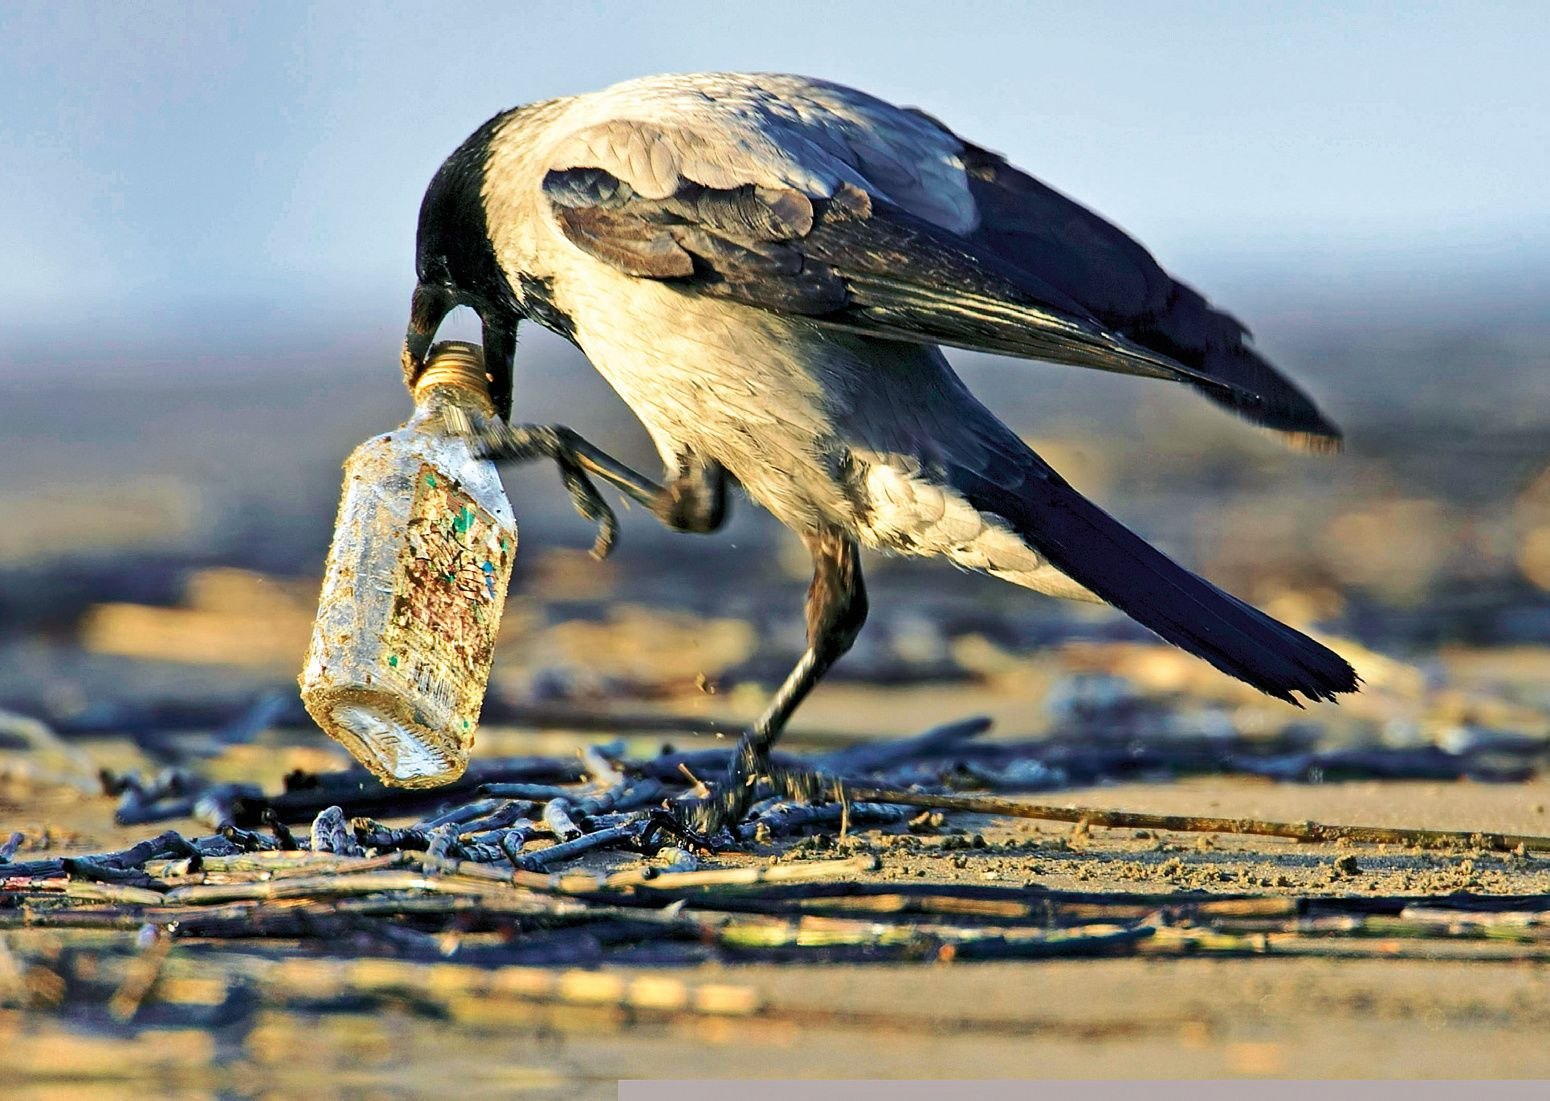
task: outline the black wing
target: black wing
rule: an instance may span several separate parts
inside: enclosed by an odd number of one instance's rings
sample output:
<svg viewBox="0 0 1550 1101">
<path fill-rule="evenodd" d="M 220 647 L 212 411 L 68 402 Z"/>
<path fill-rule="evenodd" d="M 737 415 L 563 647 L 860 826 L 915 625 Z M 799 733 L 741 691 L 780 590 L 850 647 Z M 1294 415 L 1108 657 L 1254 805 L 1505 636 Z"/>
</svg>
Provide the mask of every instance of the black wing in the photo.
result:
<svg viewBox="0 0 1550 1101">
<path fill-rule="evenodd" d="M 1140 246 L 1088 212 L 978 150 L 974 191 L 982 206 L 982 226 L 971 236 L 956 235 L 851 185 L 841 185 L 832 198 L 815 200 L 794 189 L 758 187 L 711 188 L 685 181 L 667 198 L 648 199 L 602 168 L 582 166 L 549 171 L 542 185 L 561 230 L 576 247 L 627 274 L 668 281 L 690 290 L 887 338 L 933 343 L 1188 382 L 1221 404 L 1264 426 L 1328 440 L 1339 436 L 1308 399 L 1242 345 L 1243 329 L 1163 273 Z M 1039 199 L 1053 218 L 1047 221 L 1024 194 Z M 1234 344 L 1223 344 L 1224 326 L 1231 329 Z"/>
<path fill-rule="evenodd" d="M 1315 448 L 1338 445 L 1340 432 L 1295 384 L 1279 373 L 1247 343 L 1248 331 L 1236 318 L 1213 308 L 1200 293 L 1171 277 L 1140 244 L 1103 218 L 1012 166 L 996 154 L 964 142 L 963 160 L 982 223 L 970 237 L 975 246 L 1034 278 L 1053 283 L 1084 306 L 1093 317 L 1135 343 L 1204 374 L 1226 388 L 1201 387 L 1206 395 L 1257 424 L 1296 435 L 1298 443 Z"/>
</svg>

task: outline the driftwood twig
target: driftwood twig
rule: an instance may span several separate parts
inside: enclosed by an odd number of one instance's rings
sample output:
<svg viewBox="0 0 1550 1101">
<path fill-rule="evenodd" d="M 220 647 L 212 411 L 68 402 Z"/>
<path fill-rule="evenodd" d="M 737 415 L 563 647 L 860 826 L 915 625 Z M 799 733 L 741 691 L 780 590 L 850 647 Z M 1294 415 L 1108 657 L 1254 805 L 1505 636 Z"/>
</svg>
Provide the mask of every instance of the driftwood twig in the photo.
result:
<svg viewBox="0 0 1550 1101">
<path fill-rule="evenodd" d="M 1087 824 L 1091 826 L 1284 837 L 1302 842 L 1390 844 L 1429 848 L 1478 848 L 1502 852 L 1525 850 L 1550 851 L 1550 837 L 1477 831 L 1457 831 L 1329 824 L 1310 821 L 1284 822 L 1247 818 L 1172 815 L 1083 807 L 1063 807 L 988 796 L 954 795 L 907 791 L 863 783 L 846 783 L 843 788 L 848 799 L 1042 820 Z"/>
</svg>

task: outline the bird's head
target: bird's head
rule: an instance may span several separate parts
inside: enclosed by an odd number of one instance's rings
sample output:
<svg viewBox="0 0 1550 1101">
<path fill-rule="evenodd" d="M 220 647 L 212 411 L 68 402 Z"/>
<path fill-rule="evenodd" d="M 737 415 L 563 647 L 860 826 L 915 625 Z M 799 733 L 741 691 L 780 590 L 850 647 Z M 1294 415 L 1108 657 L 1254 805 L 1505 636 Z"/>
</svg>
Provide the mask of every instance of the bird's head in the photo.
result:
<svg viewBox="0 0 1550 1101">
<path fill-rule="evenodd" d="M 456 305 L 472 307 L 481 320 L 485 362 L 489 376 L 491 398 L 499 415 L 508 419 L 511 413 L 513 364 L 518 324 L 525 316 L 499 264 L 490 235 L 482 197 L 485 167 L 492 134 L 500 117 L 480 128 L 442 164 L 425 193 L 419 216 L 416 255 L 417 285 L 413 294 L 402 358 L 405 381 L 412 388 L 425 366 L 425 360 L 442 321 Z"/>
</svg>

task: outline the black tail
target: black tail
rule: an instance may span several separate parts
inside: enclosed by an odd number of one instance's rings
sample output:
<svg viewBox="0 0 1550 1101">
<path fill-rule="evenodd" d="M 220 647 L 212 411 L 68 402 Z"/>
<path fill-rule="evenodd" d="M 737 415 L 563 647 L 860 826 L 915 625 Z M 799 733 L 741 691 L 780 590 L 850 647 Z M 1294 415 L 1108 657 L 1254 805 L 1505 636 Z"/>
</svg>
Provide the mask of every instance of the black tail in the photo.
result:
<svg viewBox="0 0 1550 1101">
<path fill-rule="evenodd" d="M 1296 704 L 1295 691 L 1315 700 L 1333 700 L 1336 694 L 1357 691 L 1358 678 L 1348 662 L 1323 645 L 1218 588 L 1172 561 L 1081 495 L 1029 451 L 1032 461 L 1020 485 L 998 476 L 996 480 L 959 469 L 952 472 L 952 482 L 978 509 L 1002 516 L 1033 549 L 1056 568 L 1166 640 L 1272 696 Z"/>
</svg>

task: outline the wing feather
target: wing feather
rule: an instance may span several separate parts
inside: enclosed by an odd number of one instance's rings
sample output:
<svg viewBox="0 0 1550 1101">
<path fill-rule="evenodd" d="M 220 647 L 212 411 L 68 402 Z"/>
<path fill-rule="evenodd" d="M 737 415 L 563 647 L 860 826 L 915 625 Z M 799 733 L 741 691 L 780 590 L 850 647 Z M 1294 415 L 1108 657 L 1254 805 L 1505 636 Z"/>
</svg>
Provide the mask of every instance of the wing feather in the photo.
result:
<svg viewBox="0 0 1550 1101">
<path fill-rule="evenodd" d="M 596 119 L 558 145 L 541 184 L 561 233 L 581 251 L 632 276 L 668 281 L 681 288 L 884 338 L 953 346 L 1187 382 L 1224 407 L 1311 446 L 1330 446 L 1340 435 L 1306 395 L 1249 347 L 1241 324 L 1168 275 L 1141 245 L 1097 215 L 925 117 L 834 86 L 792 78 L 765 78 L 769 86 L 737 88 L 728 84 L 690 104 L 672 102 L 653 119 Z"/>
<path fill-rule="evenodd" d="M 673 281 L 687 289 L 882 337 L 984 350 L 1217 387 L 1216 381 L 1105 328 L 1055 288 L 973 252 L 963 240 L 847 184 L 837 188 L 834 199 L 813 201 L 793 190 L 750 186 L 719 190 L 685 182 L 676 193 L 657 200 L 637 195 L 629 184 L 595 167 L 551 171 L 544 181 L 560 229 L 577 248 L 629 275 Z"/>
<path fill-rule="evenodd" d="M 1314 449 L 1337 445 L 1341 434 L 1301 389 L 1270 365 L 1248 344 L 1249 332 L 1236 318 L 1212 307 L 1198 291 L 1170 277 L 1143 246 L 1098 215 L 1008 164 L 1002 157 L 965 142 L 964 160 L 970 189 L 982 215 L 972 237 L 975 244 L 998 259 L 1055 284 L 1085 306 L 1091 314 L 1132 341 L 1197 370 L 1223 385 L 1205 390 L 1206 396 L 1260 425 L 1292 434 L 1293 441 Z"/>
</svg>

